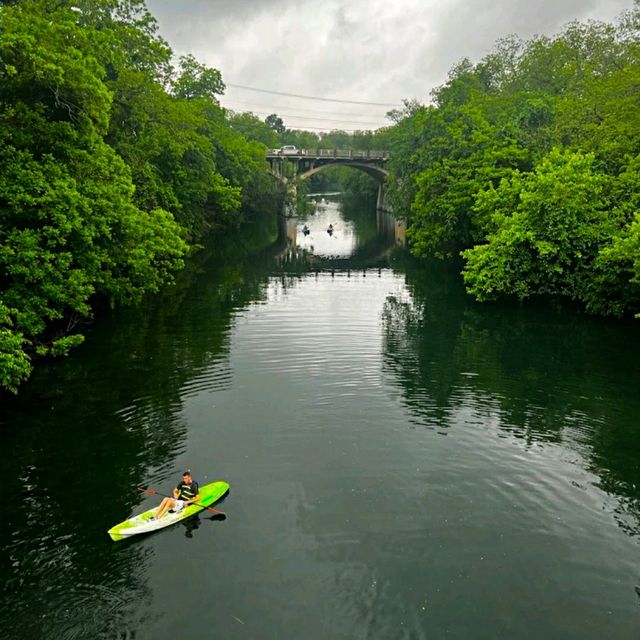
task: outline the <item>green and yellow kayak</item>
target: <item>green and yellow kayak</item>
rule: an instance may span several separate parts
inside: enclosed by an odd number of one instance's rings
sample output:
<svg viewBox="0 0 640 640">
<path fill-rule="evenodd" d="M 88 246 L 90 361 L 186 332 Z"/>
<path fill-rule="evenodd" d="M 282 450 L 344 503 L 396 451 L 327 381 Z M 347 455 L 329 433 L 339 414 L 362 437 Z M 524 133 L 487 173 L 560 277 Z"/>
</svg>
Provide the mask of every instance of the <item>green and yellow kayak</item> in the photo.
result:
<svg viewBox="0 0 640 640">
<path fill-rule="evenodd" d="M 155 519 L 154 515 L 157 510 L 157 505 L 153 508 L 120 523 L 109 529 L 108 533 L 115 542 L 139 534 L 146 533 L 163 528 L 196 514 L 205 508 L 212 505 L 228 492 L 230 485 L 223 481 L 216 481 L 200 487 L 200 499 L 197 504 L 191 504 L 177 513 L 168 513 L 159 519 Z"/>
</svg>

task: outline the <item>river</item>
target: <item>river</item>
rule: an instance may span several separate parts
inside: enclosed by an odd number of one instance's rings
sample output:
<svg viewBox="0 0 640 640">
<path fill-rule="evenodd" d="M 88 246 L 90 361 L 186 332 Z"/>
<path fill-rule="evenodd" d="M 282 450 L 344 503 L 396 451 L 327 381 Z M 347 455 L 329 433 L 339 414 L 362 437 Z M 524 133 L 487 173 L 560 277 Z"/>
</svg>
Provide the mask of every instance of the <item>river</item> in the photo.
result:
<svg viewBox="0 0 640 640">
<path fill-rule="evenodd" d="M 0 575 L 5 588 L 0 615 L 3 639 L 100 640 L 173 640 L 177 638 L 272 639 L 636 639 L 640 636 L 640 350 L 637 323 L 591 318 L 557 303 L 478 305 L 466 295 L 456 268 L 440 264 L 417 265 L 395 247 L 403 231 L 374 212 L 329 200 L 312 215 L 289 222 L 287 242 L 258 250 L 247 241 L 213 260 L 204 250 L 174 287 L 138 307 L 98 319 L 84 344 L 65 360 L 44 364 L 2 414 L 2 521 Z M 200 482 L 227 479 L 232 489 L 222 504 L 226 519 L 201 516 L 145 537 L 112 543 L 107 528 L 158 501 L 137 493 L 138 485 L 169 492 L 187 467 Z"/>
</svg>

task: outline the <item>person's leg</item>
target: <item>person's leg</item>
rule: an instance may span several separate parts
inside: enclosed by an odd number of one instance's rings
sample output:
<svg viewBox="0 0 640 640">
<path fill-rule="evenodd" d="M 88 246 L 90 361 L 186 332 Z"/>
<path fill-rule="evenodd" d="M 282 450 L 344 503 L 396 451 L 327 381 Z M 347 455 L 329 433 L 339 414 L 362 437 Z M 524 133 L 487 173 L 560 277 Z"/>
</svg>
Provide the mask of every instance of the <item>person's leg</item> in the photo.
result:
<svg viewBox="0 0 640 640">
<path fill-rule="evenodd" d="M 155 515 L 156 519 L 160 518 L 163 516 L 173 507 L 174 501 L 172 498 L 164 498 L 159 507 Z"/>
</svg>

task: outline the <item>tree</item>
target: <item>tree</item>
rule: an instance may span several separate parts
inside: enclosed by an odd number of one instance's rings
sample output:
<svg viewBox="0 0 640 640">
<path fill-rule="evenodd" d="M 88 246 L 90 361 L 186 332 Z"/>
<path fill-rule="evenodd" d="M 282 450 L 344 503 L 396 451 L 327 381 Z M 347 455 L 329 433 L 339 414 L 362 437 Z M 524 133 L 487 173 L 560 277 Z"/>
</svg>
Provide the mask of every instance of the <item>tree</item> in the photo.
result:
<svg viewBox="0 0 640 640">
<path fill-rule="evenodd" d="M 468 291 L 481 300 L 494 299 L 501 295 L 514 295 L 520 299 L 534 295 L 551 294 L 580 299 L 586 282 L 591 278 L 593 264 L 598 252 L 620 225 L 614 213 L 607 210 L 606 178 L 594 171 L 594 156 L 554 149 L 530 174 L 515 173 L 510 179 L 503 180 L 497 189 L 490 188 L 479 195 L 475 208 L 482 215 L 490 215 L 495 231 L 488 235 L 487 241 L 463 252 L 466 263 L 463 274 Z"/>
<path fill-rule="evenodd" d="M 277 146 L 279 142 L 278 136 L 275 130 L 252 113 L 244 112 L 246 113 L 231 113 L 229 116 L 229 123 L 232 129 L 236 130 L 249 140 L 253 140 L 262 143 L 268 148 L 272 148 Z"/>
<path fill-rule="evenodd" d="M 173 84 L 173 92 L 176 97 L 189 100 L 197 98 L 208 98 L 218 103 L 217 96 L 224 93 L 225 87 L 220 72 L 215 69 L 207 67 L 196 60 L 190 53 L 189 55 L 180 57 L 179 64 L 179 73 Z"/>
<path fill-rule="evenodd" d="M 286 128 L 282 119 L 276 114 L 269 114 L 265 119 L 265 124 L 270 128 L 280 135 L 285 132 Z"/>
<path fill-rule="evenodd" d="M 310 131 L 287 129 L 281 136 L 282 144 L 292 144 L 302 149 L 309 149 L 318 148 L 320 139 L 316 133 Z"/>
<path fill-rule="evenodd" d="M 639 198 L 640 111 L 637 104 L 640 79 L 640 2 L 636 1 L 632 10 L 624 14 L 617 25 L 594 22 L 569 24 L 559 35 L 522 41 L 514 37 L 500 41 L 494 50 L 476 64 L 466 58 L 453 68 L 446 83 L 432 92 L 433 105 L 405 104 L 405 108 L 388 114 L 394 123 L 384 135 L 391 150 L 389 195 L 396 210 L 410 212 L 407 236 L 413 253 L 420 257 L 451 257 L 463 250 L 467 263 L 464 274 L 468 289 L 481 300 L 507 295 L 525 297 L 541 293 L 569 296 L 596 313 L 637 313 L 636 235 Z"/>
<path fill-rule="evenodd" d="M 325 148 L 346 150 L 352 148 L 352 137 L 348 132 L 335 129 L 329 132 L 323 133 L 321 135 L 320 144 Z"/>
<path fill-rule="evenodd" d="M 470 246 L 483 238 L 486 232 L 487 218 L 473 208 L 475 194 L 530 163 L 530 151 L 518 143 L 508 131 L 501 132 L 498 124 L 489 119 L 493 99 L 477 97 L 471 104 L 429 111 L 425 114 L 421 134 L 428 145 L 419 158 L 423 168 L 412 176 L 415 188 L 411 205 L 411 226 L 408 234 L 414 254 L 420 256 L 451 257 L 461 248 Z"/>
<path fill-rule="evenodd" d="M 83 328 L 88 322 L 99 299 L 114 305 L 134 303 L 173 280 L 189 250 L 187 239 L 198 242 L 209 229 L 238 224 L 252 197 L 261 213 L 275 205 L 264 200 L 275 194 L 262 143 L 248 140 L 231 125 L 215 99 L 224 89 L 219 72 L 198 63 L 191 55 L 181 59 L 179 73 L 169 84 L 171 51 L 156 34 L 157 25 L 141 0 L 26 0 L 0 6 L 3 28 L 0 55 L 0 230 L 0 386 L 13 390 L 30 374 L 35 356 L 61 355 L 83 340 Z"/>
<path fill-rule="evenodd" d="M 3 306 L 0 312 L 2 384 L 12 390 L 29 372 L 34 355 L 61 355 L 82 340 L 82 320 L 90 317 L 94 296 L 103 296 L 113 304 L 135 302 L 148 291 L 157 291 L 182 265 L 187 249 L 181 229 L 167 212 L 159 210 L 143 211 L 132 202 L 134 189 L 127 166 L 102 139 L 107 130 L 112 96 L 104 83 L 105 69 L 91 53 L 104 36 L 91 28 L 78 26 L 76 13 L 63 6 L 56 9 L 49 3 L 25 1 L 13 7 L 2 7 L 3 26 L 1 79 L 4 87 L 0 107 L 0 207 L 4 211 L 0 224 L 0 268 Z"/>
</svg>

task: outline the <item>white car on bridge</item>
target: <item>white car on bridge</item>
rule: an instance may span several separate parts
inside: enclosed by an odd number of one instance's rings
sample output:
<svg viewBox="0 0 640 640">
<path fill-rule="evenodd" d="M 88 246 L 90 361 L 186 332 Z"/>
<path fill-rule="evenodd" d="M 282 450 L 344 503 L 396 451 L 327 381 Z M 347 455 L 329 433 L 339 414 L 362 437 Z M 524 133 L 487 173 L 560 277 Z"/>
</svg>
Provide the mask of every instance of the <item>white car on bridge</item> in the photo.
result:
<svg viewBox="0 0 640 640">
<path fill-rule="evenodd" d="M 299 149 L 294 145 L 285 145 L 280 148 L 279 153 L 281 155 L 304 155 L 307 153 L 303 150 Z"/>
</svg>

